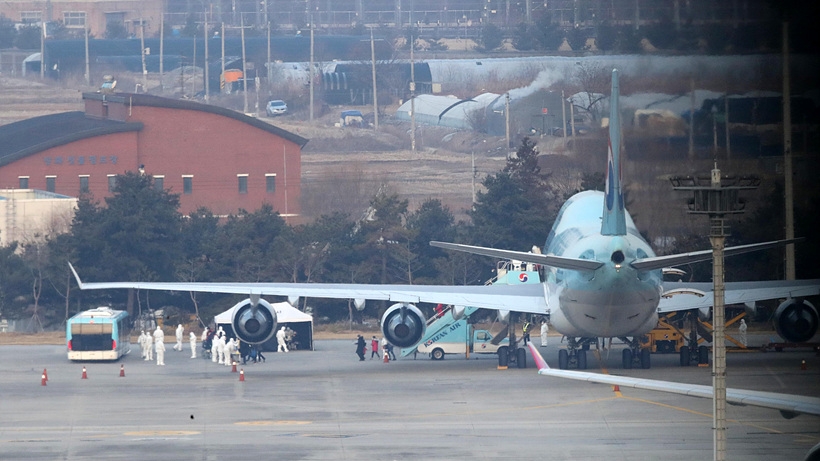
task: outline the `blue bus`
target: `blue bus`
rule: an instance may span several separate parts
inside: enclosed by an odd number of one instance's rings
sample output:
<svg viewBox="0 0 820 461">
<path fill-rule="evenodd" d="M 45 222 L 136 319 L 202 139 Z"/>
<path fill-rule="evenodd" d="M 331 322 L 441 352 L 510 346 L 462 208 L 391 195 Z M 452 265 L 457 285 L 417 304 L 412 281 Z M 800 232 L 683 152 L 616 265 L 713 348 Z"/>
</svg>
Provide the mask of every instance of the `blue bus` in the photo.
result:
<svg viewBox="0 0 820 461">
<path fill-rule="evenodd" d="M 66 335 L 68 359 L 81 361 L 96 360 L 117 360 L 124 355 L 130 353 L 130 340 L 131 330 L 127 312 L 114 310 L 109 307 L 98 307 L 80 313 L 69 319 L 67 323 Z"/>
</svg>

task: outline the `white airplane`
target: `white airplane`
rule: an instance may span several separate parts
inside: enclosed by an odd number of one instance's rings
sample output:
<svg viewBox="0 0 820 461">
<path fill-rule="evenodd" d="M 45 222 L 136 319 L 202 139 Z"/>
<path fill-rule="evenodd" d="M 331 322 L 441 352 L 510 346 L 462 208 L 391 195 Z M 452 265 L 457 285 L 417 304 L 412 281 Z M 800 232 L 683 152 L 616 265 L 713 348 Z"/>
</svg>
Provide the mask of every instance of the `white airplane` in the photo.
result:
<svg viewBox="0 0 820 461">
<path fill-rule="evenodd" d="M 585 191 L 572 196 L 562 207 L 546 242 L 544 255 L 431 241 L 432 246 L 504 259 L 510 259 L 541 265 L 544 269 L 544 280 L 541 284 L 465 286 L 199 282 L 125 282 L 83 283 L 72 266 L 78 285 L 83 290 L 124 288 L 156 290 L 216 292 L 248 295 L 252 302 L 235 312 L 232 323 L 237 336 L 249 343 L 260 343 L 270 338 L 276 330 L 276 313 L 259 305 L 258 298 L 264 295 L 286 296 L 293 305 L 299 297 L 353 299 L 357 308 L 362 309 L 366 300 L 381 300 L 393 302 L 382 317 L 382 330 L 388 341 L 401 348 L 415 346 L 425 333 L 426 319 L 416 303 L 438 303 L 462 307 L 454 310 L 456 316 L 466 306 L 498 310 L 501 318 L 511 311 L 544 315 L 549 313 L 554 329 L 568 338 L 568 350 L 559 350 L 559 367 L 563 369 L 571 365 L 586 368 L 584 345 L 595 338 L 616 337 L 626 338 L 630 347 L 623 352 L 624 366 L 629 367 L 639 359 L 642 367 L 649 368 L 649 350 L 640 348 L 639 338 L 657 326 L 659 313 L 711 307 L 711 288 L 709 284 L 667 284 L 662 281 L 662 268 L 711 259 L 711 250 L 657 257 L 650 246 L 641 236 L 624 206 L 619 165 L 620 129 L 618 110 L 618 72 L 614 70 L 612 76 L 610 135 L 606 191 Z M 726 284 L 725 293 L 726 304 L 785 298 L 775 315 L 778 331 L 787 341 L 800 342 L 810 339 L 818 329 L 818 312 L 802 297 L 820 294 L 820 280 Z M 794 241 L 779 241 L 724 248 L 726 256 L 780 246 Z"/>
</svg>

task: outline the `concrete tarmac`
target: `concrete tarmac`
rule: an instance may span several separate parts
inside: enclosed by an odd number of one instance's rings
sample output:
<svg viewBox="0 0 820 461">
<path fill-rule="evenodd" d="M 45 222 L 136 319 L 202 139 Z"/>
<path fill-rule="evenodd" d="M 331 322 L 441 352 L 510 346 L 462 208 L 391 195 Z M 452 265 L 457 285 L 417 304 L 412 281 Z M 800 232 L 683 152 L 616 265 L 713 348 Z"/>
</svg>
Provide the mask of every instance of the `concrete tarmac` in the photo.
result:
<svg viewBox="0 0 820 461">
<path fill-rule="evenodd" d="M 239 374 L 203 358 L 190 359 L 190 350 L 172 351 L 173 341 L 166 344 L 165 367 L 141 360 L 137 346 L 121 361 L 110 363 L 69 363 L 63 346 L 1 346 L 0 355 L 0 460 L 172 459 L 177 460 L 477 460 L 712 460 L 711 400 L 630 389 L 614 392 L 613 387 L 538 376 L 534 368 L 498 370 L 495 355 L 448 356 L 442 361 L 408 357 L 385 364 L 382 360 L 358 361 L 351 340 L 316 341 L 316 352 L 267 353 L 266 363 L 244 365 L 246 382 L 239 382 Z M 802 415 L 789 421 L 772 409 L 728 406 L 728 460 L 800 460 L 820 439 L 820 417 Z M 820 357 L 809 351 L 728 353 L 728 386 L 820 397 Z M 616 346 L 610 354 L 590 352 L 588 361 L 592 371 L 703 384 L 711 384 L 711 368 L 679 367 L 677 355 L 653 355 L 651 370 L 621 370 L 621 348 Z M 551 366 L 557 366 L 558 338 L 550 338 L 551 346 L 540 349 Z M 47 368 L 48 384 L 41 387 L 41 373 Z M 84 365 L 89 379 L 80 379 Z M 124 365 L 125 377 L 119 377 L 120 365 Z"/>
</svg>

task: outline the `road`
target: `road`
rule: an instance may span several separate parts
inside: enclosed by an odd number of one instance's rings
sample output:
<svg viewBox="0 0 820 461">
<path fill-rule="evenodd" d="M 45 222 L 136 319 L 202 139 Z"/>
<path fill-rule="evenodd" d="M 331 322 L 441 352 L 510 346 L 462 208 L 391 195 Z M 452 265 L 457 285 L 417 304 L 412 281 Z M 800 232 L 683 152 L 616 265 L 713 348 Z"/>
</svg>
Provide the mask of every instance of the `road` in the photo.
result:
<svg viewBox="0 0 820 461">
<path fill-rule="evenodd" d="M 244 365 L 245 383 L 229 368 L 167 348 L 165 367 L 140 360 L 138 349 L 119 363 L 68 363 L 63 346 L 0 346 L 0 458 L 45 460 L 130 459 L 216 460 L 220 459 L 351 460 L 555 459 L 627 461 L 638 459 L 697 460 L 712 458 L 711 401 L 631 389 L 614 392 L 611 386 L 581 383 L 538 376 L 533 368 L 498 370 L 494 355 L 469 359 L 452 355 L 441 361 L 407 358 L 385 364 L 378 360 L 357 361 L 351 340 L 316 340 L 316 352 L 268 353 L 266 363 Z M 728 460 L 798 460 L 820 440 L 820 418 L 805 415 L 788 421 L 775 411 L 758 408 L 729 406 Z M 820 358 L 811 350 L 777 353 L 733 353 L 728 356 L 728 384 L 732 387 L 820 396 Z M 620 370 L 620 349 L 607 356 L 590 355 L 590 366 L 612 373 L 706 384 L 711 382 L 710 368 L 679 367 L 677 355 L 654 355 L 652 370 Z M 541 352 L 552 366 L 557 365 L 557 337 L 555 342 Z M 41 374 L 46 367 L 49 381 L 42 387 Z M 81 379 L 83 365 L 87 367 L 88 379 Z M 123 364 L 126 376 L 118 376 Z"/>
</svg>

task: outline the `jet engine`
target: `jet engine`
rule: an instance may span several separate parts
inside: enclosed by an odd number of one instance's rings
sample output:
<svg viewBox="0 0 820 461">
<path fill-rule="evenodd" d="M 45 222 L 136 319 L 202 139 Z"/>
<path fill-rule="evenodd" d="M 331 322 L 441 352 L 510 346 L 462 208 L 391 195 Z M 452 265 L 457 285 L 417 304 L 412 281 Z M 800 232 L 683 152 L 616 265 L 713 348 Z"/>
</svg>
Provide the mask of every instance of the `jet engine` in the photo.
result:
<svg viewBox="0 0 820 461">
<path fill-rule="evenodd" d="M 817 309 L 812 304 L 805 300 L 801 299 L 788 299 L 779 305 L 774 315 L 775 326 L 778 334 L 787 341 L 798 343 L 808 341 L 816 334 L 820 320 Z"/>
<path fill-rule="evenodd" d="M 426 318 L 422 312 L 414 305 L 405 303 L 398 303 L 389 307 L 383 316 L 381 322 L 383 335 L 390 343 L 401 348 L 410 347 L 416 345 L 422 338 L 425 332 L 426 326 Z"/>
<path fill-rule="evenodd" d="M 265 299 L 260 299 L 256 304 L 252 303 L 251 299 L 247 299 L 234 306 L 231 324 L 235 333 L 240 340 L 250 344 L 256 344 L 263 343 L 270 339 L 275 333 L 277 324 L 276 313 L 272 306 Z"/>
</svg>

